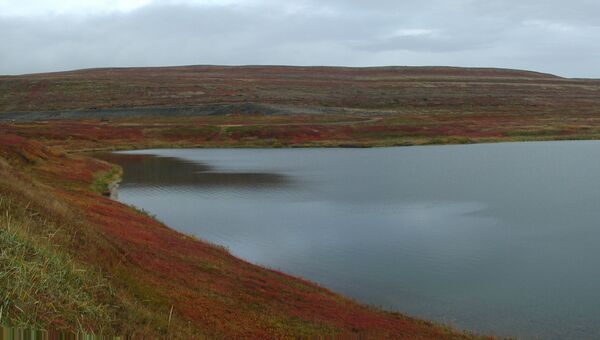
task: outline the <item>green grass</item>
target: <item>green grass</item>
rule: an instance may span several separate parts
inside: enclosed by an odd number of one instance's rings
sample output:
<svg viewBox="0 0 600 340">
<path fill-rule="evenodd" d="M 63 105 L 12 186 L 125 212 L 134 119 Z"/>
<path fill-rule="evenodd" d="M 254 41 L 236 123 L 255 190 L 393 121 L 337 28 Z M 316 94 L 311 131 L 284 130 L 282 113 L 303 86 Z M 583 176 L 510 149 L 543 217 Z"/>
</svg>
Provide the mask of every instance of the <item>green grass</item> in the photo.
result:
<svg viewBox="0 0 600 340">
<path fill-rule="evenodd" d="M 40 230 L 43 223 L 38 214 L 30 210 L 20 202 L 11 201 L 0 195 L 0 324 L 8 325 L 16 327 L 44 329 L 49 326 L 54 330 L 76 330 L 83 332 L 110 330 L 115 316 L 114 309 L 110 305 L 101 302 L 111 298 L 112 292 L 106 281 L 98 275 L 85 270 L 71 258 L 52 245 L 52 234 L 37 237 L 32 230 Z M 47 226 L 42 226 L 45 231 Z"/>
<path fill-rule="evenodd" d="M 119 181 L 122 175 L 122 168 L 116 165 L 114 165 L 108 172 L 104 172 L 96 175 L 92 184 L 91 189 L 95 192 L 108 196 L 111 192 L 111 187 L 115 182 Z"/>
<path fill-rule="evenodd" d="M 183 127 L 179 126 L 179 127 L 170 128 L 160 131 L 161 137 L 174 138 L 183 138 L 202 137 L 206 138 L 217 134 L 222 130 L 216 126 L 199 126 Z"/>
</svg>

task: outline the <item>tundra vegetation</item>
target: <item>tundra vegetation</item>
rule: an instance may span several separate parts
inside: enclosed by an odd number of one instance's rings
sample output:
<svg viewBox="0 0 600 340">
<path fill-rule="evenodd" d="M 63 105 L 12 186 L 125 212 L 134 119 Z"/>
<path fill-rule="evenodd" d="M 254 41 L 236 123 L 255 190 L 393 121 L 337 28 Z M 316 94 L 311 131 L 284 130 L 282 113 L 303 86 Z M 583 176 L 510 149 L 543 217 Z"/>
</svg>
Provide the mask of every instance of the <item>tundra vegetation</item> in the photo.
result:
<svg viewBox="0 0 600 340">
<path fill-rule="evenodd" d="M 469 339 L 478 337 L 427 322 L 360 304 L 307 281 L 248 263 L 229 254 L 225 249 L 174 231 L 143 212 L 105 197 L 111 185 L 120 175 L 120 168 L 92 157 L 90 151 L 169 147 L 358 147 L 569 139 L 596 139 L 600 137 L 600 81 L 566 79 L 534 72 L 488 69 L 427 68 L 386 68 L 184 67 L 143 69 L 101 69 L 0 78 L 0 324 L 96 334 L 183 338 L 200 337 L 288 338 L 319 335 L 419 339 Z"/>
</svg>

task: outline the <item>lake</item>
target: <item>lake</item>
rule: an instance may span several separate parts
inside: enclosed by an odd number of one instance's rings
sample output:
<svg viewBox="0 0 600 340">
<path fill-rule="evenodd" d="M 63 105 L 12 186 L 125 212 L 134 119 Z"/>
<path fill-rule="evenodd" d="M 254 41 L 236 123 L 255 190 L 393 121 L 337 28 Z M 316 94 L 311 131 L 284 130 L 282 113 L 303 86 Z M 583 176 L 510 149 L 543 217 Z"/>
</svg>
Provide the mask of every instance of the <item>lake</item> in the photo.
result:
<svg viewBox="0 0 600 340">
<path fill-rule="evenodd" d="M 108 154 L 102 157 L 124 166 L 124 177 L 118 191 L 118 200 L 149 211 L 174 229 L 226 247 L 234 254 L 251 262 L 308 279 L 365 303 L 487 334 L 519 336 L 525 338 L 564 339 L 600 338 L 600 146 L 600 142 L 582 141 L 359 149 L 203 149 L 147 150 Z"/>
</svg>

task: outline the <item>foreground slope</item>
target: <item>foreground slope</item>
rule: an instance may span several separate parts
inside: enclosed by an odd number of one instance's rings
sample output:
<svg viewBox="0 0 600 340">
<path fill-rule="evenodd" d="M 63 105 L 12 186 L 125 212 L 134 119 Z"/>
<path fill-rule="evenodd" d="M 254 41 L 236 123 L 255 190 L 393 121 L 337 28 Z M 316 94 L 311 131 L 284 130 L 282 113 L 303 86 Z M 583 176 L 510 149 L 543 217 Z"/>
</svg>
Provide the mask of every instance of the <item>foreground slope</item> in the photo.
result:
<svg viewBox="0 0 600 340">
<path fill-rule="evenodd" d="M 464 339 L 472 337 L 422 321 L 364 306 L 306 281 L 253 265 L 232 256 L 226 250 L 174 231 L 141 212 L 93 192 L 91 188 L 106 188 L 105 183 L 119 171 L 107 163 L 84 156 L 70 156 L 45 147 L 39 142 L 0 132 L 0 241 L 3 251 L 0 257 L 2 300 L 2 311 L 0 323 L 70 331 L 101 332 L 105 334 L 125 334 L 140 337 L 172 336 L 179 339 L 206 336 L 220 338 L 285 338 L 316 335 L 348 336 L 352 334 L 372 338 L 439 339 Z"/>
</svg>

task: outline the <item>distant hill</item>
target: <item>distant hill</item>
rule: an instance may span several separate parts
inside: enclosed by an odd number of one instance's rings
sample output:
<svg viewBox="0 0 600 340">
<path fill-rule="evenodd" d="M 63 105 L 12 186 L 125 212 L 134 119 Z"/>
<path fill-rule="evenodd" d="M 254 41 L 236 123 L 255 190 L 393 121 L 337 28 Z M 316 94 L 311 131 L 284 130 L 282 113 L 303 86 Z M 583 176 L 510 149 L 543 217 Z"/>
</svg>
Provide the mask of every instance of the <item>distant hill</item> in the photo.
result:
<svg viewBox="0 0 600 340">
<path fill-rule="evenodd" d="M 79 118 L 132 114 L 141 115 L 152 114 L 167 115 L 174 114 L 273 113 L 354 112 L 385 111 L 411 113 L 487 113 L 491 114 L 512 113 L 598 113 L 600 109 L 600 80 L 568 79 L 549 74 L 519 70 L 483 68 L 431 67 L 385 67 L 363 68 L 330 67 L 248 66 L 237 67 L 217 66 L 184 66 L 149 68 L 108 68 L 0 77 L 0 117 L 7 119 Z"/>
</svg>

